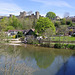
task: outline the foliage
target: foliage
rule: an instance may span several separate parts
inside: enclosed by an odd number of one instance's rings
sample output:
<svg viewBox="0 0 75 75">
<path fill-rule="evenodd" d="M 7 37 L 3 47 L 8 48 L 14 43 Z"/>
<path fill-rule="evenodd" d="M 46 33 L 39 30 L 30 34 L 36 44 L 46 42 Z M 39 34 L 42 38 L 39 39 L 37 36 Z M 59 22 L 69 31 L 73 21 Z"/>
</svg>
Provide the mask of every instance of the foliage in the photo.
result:
<svg viewBox="0 0 75 75">
<path fill-rule="evenodd" d="M 57 21 L 54 23 L 55 27 L 60 27 L 61 23 L 58 21 Z"/>
<path fill-rule="evenodd" d="M 1 31 L 0 32 L 0 43 L 4 43 L 5 42 L 4 38 L 5 40 L 6 36 L 5 32 Z"/>
<path fill-rule="evenodd" d="M 33 24 L 32 28 L 35 28 L 37 20 L 35 19 L 33 20 Z"/>
<path fill-rule="evenodd" d="M 21 24 L 22 24 L 22 29 L 26 29 L 27 30 L 28 29 L 35 28 L 36 22 L 38 20 L 31 18 L 33 19 L 29 18 L 25 18 L 27 19 L 21 18 L 23 19 L 19 19 Z"/>
<path fill-rule="evenodd" d="M 61 44 L 54 44 L 54 48 L 58 48 L 60 49 L 64 46 Z"/>
<path fill-rule="evenodd" d="M 53 20 L 54 18 L 55 20 L 56 14 L 53 12 L 49 12 L 46 14 L 46 18 L 47 16 L 48 18 Z"/>
<path fill-rule="evenodd" d="M 16 29 L 20 28 L 21 27 L 21 23 L 19 22 L 18 18 L 14 17 L 16 16 L 11 16 L 13 17 L 10 17 L 8 23 L 9 21 L 8 25 L 11 26 L 12 26 Z"/>
<path fill-rule="evenodd" d="M 73 37 L 65 36 L 65 39 L 64 41 L 75 41 L 75 37 Z M 55 36 L 57 37 L 51 37 L 52 41 L 59 41 L 59 36 Z M 60 41 L 63 41 L 64 38 L 64 36 L 60 36 Z"/>
<path fill-rule="evenodd" d="M 19 31 L 16 36 L 16 38 L 22 37 L 23 36 L 23 32 Z"/>
<path fill-rule="evenodd" d="M 1 19 L 0 24 L 0 31 L 3 30 L 4 32 L 8 24 L 8 18 L 4 17 L 5 18 Z"/>
<path fill-rule="evenodd" d="M 43 34 L 45 36 L 50 37 L 55 34 L 55 32 L 52 28 L 48 28 L 48 30 L 47 28 Z"/>
<path fill-rule="evenodd" d="M 56 44 L 55 43 L 54 48 L 60 48 L 58 49 L 64 48 L 62 49 L 66 48 L 71 49 L 75 49 L 75 45 L 69 44 Z"/>
<path fill-rule="evenodd" d="M 12 26 L 7 26 L 5 29 L 5 31 L 12 30 L 16 29 Z"/>
<path fill-rule="evenodd" d="M 39 18 L 35 27 L 36 31 L 41 34 L 41 33 L 46 32 L 44 31 L 48 28 L 51 28 L 54 32 L 55 30 L 55 26 L 54 25 L 49 18 L 40 17 L 40 20 Z"/>
<path fill-rule="evenodd" d="M 61 25 L 66 25 L 66 19 L 64 17 L 61 21 Z"/>
<path fill-rule="evenodd" d="M 58 33 L 57 31 L 58 35 L 64 35 L 68 33 L 69 31 L 67 27 L 68 26 L 63 25 L 65 26 L 60 26 L 58 29 Z"/>
<path fill-rule="evenodd" d="M 15 39 L 16 37 L 16 35 L 14 35 L 11 37 Z"/>
<path fill-rule="evenodd" d="M 67 25 L 72 26 L 73 26 L 73 25 L 71 20 L 67 20 L 66 23 Z"/>
<path fill-rule="evenodd" d="M 72 34 L 73 37 L 75 37 L 75 34 Z"/>
</svg>

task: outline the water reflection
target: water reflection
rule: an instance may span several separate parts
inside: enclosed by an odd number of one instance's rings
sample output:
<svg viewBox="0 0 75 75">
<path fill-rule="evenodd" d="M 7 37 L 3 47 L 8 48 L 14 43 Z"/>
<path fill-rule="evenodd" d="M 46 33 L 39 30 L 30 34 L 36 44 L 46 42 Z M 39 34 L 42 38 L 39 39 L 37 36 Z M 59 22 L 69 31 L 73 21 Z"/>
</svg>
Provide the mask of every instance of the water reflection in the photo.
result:
<svg viewBox="0 0 75 75">
<path fill-rule="evenodd" d="M 64 71 L 65 73 L 67 69 L 67 65 L 69 61 L 68 61 L 73 52 L 74 51 L 68 50 L 62 50 L 46 48 L 40 47 L 36 47 L 31 45 L 21 46 L 8 46 L 0 45 L 0 75 L 34 75 L 32 74 L 37 75 L 55 75 L 55 74 L 57 75 L 61 75 L 60 72 L 62 68 L 64 72 L 63 72 L 65 75 Z"/>
<path fill-rule="evenodd" d="M 75 56 L 74 58 L 75 52 L 73 52 L 73 55 L 65 62 L 63 64 L 59 71 L 55 74 L 57 75 L 75 75 Z"/>
</svg>

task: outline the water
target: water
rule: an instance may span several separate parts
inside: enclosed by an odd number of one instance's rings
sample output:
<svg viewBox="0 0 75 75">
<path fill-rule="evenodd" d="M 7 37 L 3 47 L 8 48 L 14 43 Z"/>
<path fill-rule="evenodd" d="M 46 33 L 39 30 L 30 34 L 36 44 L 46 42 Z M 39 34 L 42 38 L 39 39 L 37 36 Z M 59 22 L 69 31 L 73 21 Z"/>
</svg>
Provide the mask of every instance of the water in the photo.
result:
<svg viewBox="0 0 75 75">
<path fill-rule="evenodd" d="M 1 47 L 0 45 L 0 75 L 75 75 L 75 52 L 71 50 L 65 50 L 53 49 L 41 47 L 38 47 L 30 45 L 16 46 L 6 46 L 2 45 Z"/>
</svg>

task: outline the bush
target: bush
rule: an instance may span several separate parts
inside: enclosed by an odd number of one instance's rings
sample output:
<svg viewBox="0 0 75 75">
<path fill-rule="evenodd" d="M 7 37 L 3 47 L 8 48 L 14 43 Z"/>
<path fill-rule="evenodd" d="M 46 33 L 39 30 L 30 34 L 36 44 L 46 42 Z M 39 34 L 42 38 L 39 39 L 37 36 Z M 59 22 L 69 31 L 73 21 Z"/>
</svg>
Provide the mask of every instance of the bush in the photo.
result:
<svg viewBox="0 0 75 75">
<path fill-rule="evenodd" d="M 23 36 L 19 39 L 22 41 L 24 41 L 25 37 L 26 36 Z"/>
<path fill-rule="evenodd" d="M 22 37 L 23 36 L 23 32 L 21 32 L 19 31 L 16 36 L 16 38 Z"/>
<path fill-rule="evenodd" d="M 63 47 L 63 45 L 61 44 L 56 44 L 55 43 L 54 48 L 59 48 L 59 49 Z"/>
<path fill-rule="evenodd" d="M 71 49 L 75 49 L 75 45 L 70 45 L 69 48 Z"/>
<path fill-rule="evenodd" d="M 73 37 L 75 37 L 75 34 L 72 34 Z"/>
<path fill-rule="evenodd" d="M 66 44 L 62 45 L 64 44 L 56 44 L 55 43 L 54 48 L 59 48 L 59 49 L 63 48 L 64 49 L 66 48 L 71 49 L 75 49 L 75 45 Z"/>
<path fill-rule="evenodd" d="M 11 37 L 15 39 L 16 37 L 16 35 L 14 35 Z"/>
<path fill-rule="evenodd" d="M 39 46 L 46 47 L 50 47 L 50 45 L 48 44 L 42 44 Z"/>
</svg>

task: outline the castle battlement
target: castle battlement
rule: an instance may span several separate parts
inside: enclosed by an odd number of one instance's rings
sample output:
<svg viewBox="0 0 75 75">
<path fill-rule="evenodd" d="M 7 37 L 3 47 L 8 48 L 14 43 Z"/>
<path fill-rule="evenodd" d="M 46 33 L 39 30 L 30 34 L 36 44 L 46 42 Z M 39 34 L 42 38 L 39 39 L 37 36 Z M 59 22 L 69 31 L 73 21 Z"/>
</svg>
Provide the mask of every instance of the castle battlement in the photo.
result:
<svg viewBox="0 0 75 75">
<path fill-rule="evenodd" d="M 39 19 L 40 15 L 41 16 L 39 12 L 37 10 L 34 15 L 34 13 L 30 15 L 27 15 L 26 11 L 20 12 L 20 15 L 16 16 L 18 18 L 30 18 L 31 19 L 32 18 Z M 4 19 L 2 18 L 7 17 L 8 18 L 14 16 L 11 14 L 8 16 L 0 16 L 0 19 Z"/>
</svg>

